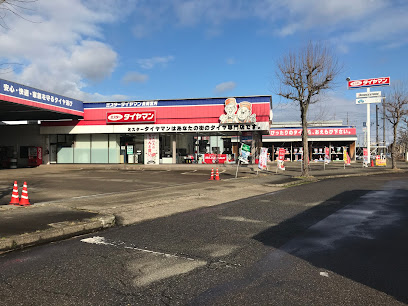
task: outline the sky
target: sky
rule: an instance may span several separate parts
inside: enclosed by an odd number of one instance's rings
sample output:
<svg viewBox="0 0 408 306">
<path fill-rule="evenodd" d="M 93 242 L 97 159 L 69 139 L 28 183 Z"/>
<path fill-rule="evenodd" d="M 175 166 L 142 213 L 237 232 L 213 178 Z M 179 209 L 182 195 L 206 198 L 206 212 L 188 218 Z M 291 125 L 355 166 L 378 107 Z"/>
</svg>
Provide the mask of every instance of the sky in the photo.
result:
<svg viewBox="0 0 408 306">
<path fill-rule="evenodd" d="M 355 104 L 355 94 L 366 90 L 347 90 L 346 77 L 353 80 L 391 76 L 391 82 L 408 80 L 407 58 L 408 48 L 408 0 L 402 0 L 221 0 L 38 0 L 21 3 L 11 11 L 0 6 L 0 78 L 5 79 L 84 101 L 117 101 L 272 95 L 274 122 L 300 121 L 299 107 L 276 95 L 279 84 L 276 77 L 277 63 L 285 54 L 298 50 L 310 41 L 323 43 L 331 49 L 343 67 L 336 80 L 334 89 L 325 93 L 317 104 L 309 110 L 309 120 L 343 120 L 343 124 L 356 125 L 359 141 L 363 138 L 362 127 L 367 115 L 366 106 Z M 375 104 L 371 107 L 371 122 L 375 123 Z M 371 130 L 372 140 L 376 137 L 374 125 Z M 386 96 L 387 87 L 373 89 L 383 91 Z M 382 140 L 382 122 L 378 133 Z"/>
</svg>

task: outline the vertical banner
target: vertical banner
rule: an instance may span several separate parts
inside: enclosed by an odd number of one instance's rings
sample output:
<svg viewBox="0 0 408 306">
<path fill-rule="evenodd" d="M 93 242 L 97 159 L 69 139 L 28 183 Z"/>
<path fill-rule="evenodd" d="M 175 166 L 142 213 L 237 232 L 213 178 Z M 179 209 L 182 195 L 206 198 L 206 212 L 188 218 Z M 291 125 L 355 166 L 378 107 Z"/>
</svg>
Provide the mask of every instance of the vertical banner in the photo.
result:
<svg viewBox="0 0 408 306">
<path fill-rule="evenodd" d="M 286 150 L 285 148 L 279 148 L 278 155 L 278 159 L 277 163 L 278 169 L 283 170 L 285 170 L 284 161 Z"/>
<path fill-rule="evenodd" d="M 268 149 L 263 147 L 261 147 L 260 150 L 260 154 L 258 168 L 262 170 L 266 170 L 267 168 L 267 155 Z"/>
<path fill-rule="evenodd" d="M 347 151 L 346 147 L 343 147 L 343 159 L 344 163 L 347 163 Z"/>
<path fill-rule="evenodd" d="M 237 165 L 236 173 L 235 178 L 237 178 L 238 173 L 238 169 L 241 162 L 245 164 L 248 164 L 249 162 L 248 158 L 249 158 L 251 150 L 251 147 L 248 145 L 242 143 L 241 145 L 240 152 Z"/>
<path fill-rule="evenodd" d="M 248 158 L 250 154 L 251 150 L 251 147 L 249 145 L 243 144 L 241 146 L 241 150 L 239 160 L 243 163 L 248 164 L 249 162 Z"/>
<path fill-rule="evenodd" d="M 325 152 L 324 163 L 326 164 L 330 163 L 331 160 L 330 155 L 330 149 L 329 147 L 325 147 Z"/>
<path fill-rule="evenodd" d="M 147 164 L 159 164 L 159 134 L 145 134 L 144 145 L 144 150 L 145 154 L 144 163 Z"/>
<path fill-rule="evenodd" d="M 343 147 L 343 156 L 344 166 L 349 165 L 350 165 L 350 158 L 348 154 L 347 149 L 346 147 Z"/>
<path fill-rule="evenodd" d="M 349 152 L 346 152 L 347 156 L 346 165 L 350 165 L 351 163 L 351 159 L 348 153 Z"/>
<path fill-rule="evenodd" d="M 369 160 L 368 157 L 368 150 L 367 148 L 363 148 L 363 167 L 368 167 Z"/>
</svg>

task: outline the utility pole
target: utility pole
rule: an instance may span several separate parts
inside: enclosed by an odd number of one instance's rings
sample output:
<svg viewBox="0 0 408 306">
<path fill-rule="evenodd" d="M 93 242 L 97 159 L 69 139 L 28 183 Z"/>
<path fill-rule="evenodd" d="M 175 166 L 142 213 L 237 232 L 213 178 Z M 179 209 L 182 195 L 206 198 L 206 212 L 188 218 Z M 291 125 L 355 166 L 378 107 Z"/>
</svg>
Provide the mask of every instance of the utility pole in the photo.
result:
<svg viewBox="0 0 408 306">
<path fill-rule="evenodd" d="M 383 106 L 383 147 L 384 145 L 383 149 L 383 153 L 385 156 L 386 152 L 386 147 L 385 132 L 386 134 L 385 125 L 385 96 L 382 100 Z"/>
</svg>

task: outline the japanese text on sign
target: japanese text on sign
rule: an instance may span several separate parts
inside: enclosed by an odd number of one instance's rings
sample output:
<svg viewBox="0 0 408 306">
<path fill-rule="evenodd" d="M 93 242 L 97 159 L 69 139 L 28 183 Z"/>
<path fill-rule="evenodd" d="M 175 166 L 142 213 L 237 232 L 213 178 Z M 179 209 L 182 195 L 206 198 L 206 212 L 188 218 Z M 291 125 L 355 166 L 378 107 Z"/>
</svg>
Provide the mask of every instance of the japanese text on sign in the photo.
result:
<svg viewBox="0 0 408 306">
<path fill-rule="evenodd" d="M 45 103 L 50 105 L 54 105 L 77 110 L 82 110 L 82 102 L 72 99 L 67 98 L 63 96 L 58 95 L 39 90 L 12 82 L 4 80 L 0 80 L 0 94 L 4 94 L 10 96 L 24 99 L 36 102 Z"/>
<path fill-rule="evenodd" d="M 348 81 L 348 88 L 370 87 L 375 86 L 385 86 L 390 85 L 390 77 L 383 77 L 381 78 L 364 79 L 358 80 L 354 80 Z"/>
<path fill-rule="evenodd" d="M 352 136 L 356 135 L 356 128 L 324 128 L 320 129 L 308 129 L 308 136 L 332 136 L 347 135 Z M 274 129 L 270 130 L 270 136 L 301 136 L 302 134 L 302 129 Z"/>
<path fill-rule="evenodd" d="M 107 123 L 130 123 L 128 122 L 136 123 L 141 122 L 139 123 L 148 122 L 155 122 L 156 118 L 155 111 L 147 111 L 143 112 L 124 112 L 108 113 L 107 116 Z"/>
<path fill-rule="evenodd" d="M 145 107 L 158 106 L 158 101 L 137 101 L 133 102 L 118 102 L 106 103 L 106 107 L 108 108 L 112 108 L 131 107 Z"/>
<path fill-rule="evenodd" d="M 145 134 L 145 164 L 159 164 L 159 138 L 157 134 Z"/>
<path fill-rule="evenodd" d="M 224 132 L 233 131 L 246 131 L 263 130 L 267 129 L 268 123 L 256 123 L 254 124 L 239 124 L 231 125 L 209 124 L 191 124 L 169 125 L 160 125 L 156 124 L 152 125 L 144 125 L 133 127 L 126 127 L 126 132 L 137 132 L 141 133 L 146 132 L 152 133 L 157 132 L 190 132 L 213 131 L 226 131 Z M 117 132 L 121 132 L 118 129 Z"/>
</svg>

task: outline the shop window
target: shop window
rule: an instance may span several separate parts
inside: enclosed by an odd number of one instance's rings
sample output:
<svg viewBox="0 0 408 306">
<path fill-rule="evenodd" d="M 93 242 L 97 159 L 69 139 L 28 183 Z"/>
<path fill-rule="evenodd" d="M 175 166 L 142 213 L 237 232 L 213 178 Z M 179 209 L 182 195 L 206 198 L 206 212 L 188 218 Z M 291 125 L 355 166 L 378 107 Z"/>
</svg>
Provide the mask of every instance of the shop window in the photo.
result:
<svg viewBox="0 0 408 306">
<path fill-rule="evenodd" d="M 75 141 L 74 152 L 74 163 L 90 163 L 90 151 L 91 145 L 90 138 L 90 134 L 78 134 L 80 135 L 76 135 Z"/>
<path fill-rule="evenodd" d="M 91 163 L 108 163 L 108 135 L 106 134 L 93 134 L 91 138 Z"/>
<path fill-rule="evenodd" d="M 109 137 L 109 163 L 119 163 L 120 159 L 120 135 L 114 134 L 110 134 Z"/>
<path fill-rule="evenodd" d="M 63 144 L 59 144 L 57 147 L 57 159 L 58 163 L 73 163 L 73 148 L 71 145 Z"/>
</svg>

